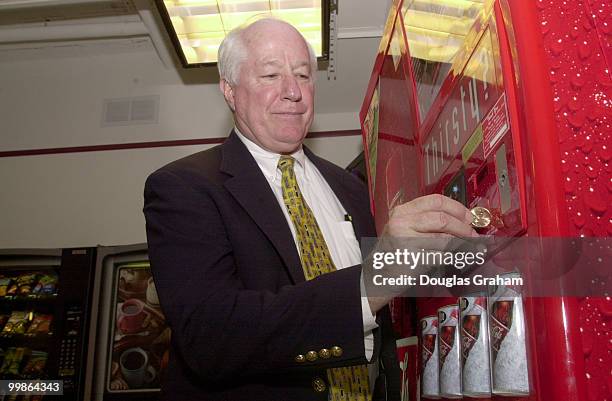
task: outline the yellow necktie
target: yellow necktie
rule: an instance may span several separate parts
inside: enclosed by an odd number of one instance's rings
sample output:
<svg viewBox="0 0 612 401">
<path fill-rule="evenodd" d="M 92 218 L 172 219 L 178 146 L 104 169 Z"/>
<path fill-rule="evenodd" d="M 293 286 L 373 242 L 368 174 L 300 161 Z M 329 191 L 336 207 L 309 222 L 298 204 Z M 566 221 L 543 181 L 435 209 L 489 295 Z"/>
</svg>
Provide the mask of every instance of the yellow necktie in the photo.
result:
<svg viewBox="0 0 612 401">
<path fill-rule="evenodd" d="M 306 280 L 310 280 L 322 274 L 328 273 L 336 270 L 324 238 L 315 218 L 311 210 L 303 197 L 297 182 L 294 171 L 294 158 L 290 156 L 281 156 L 278 166 L 282 173 L 282 182 L 281 182 L 283 198 L 295 230 L 300 253 L 301 261 Z M 327 376 L 330 386 L 330 401 L 367 401 L 371 400 L 368 371 L 366 364 L 346 367 L 327 369 Z"/>
</svg>

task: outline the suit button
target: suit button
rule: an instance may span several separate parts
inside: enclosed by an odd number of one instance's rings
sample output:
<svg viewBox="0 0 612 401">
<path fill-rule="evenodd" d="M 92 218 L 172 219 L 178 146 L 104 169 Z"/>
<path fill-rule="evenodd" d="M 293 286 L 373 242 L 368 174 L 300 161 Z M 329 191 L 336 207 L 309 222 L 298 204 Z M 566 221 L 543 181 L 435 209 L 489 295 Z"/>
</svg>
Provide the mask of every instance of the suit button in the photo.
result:
<svg viewBox="0 0 612 401">
<path fill-rule="evenodd" d="M 319 357 L 323 359 L 327 359 L 331 357 L 331 353 L 329 349 L 324 348 L 319 351 Z"/>
<path fill-rule="evenodd" d="M 308 351 L 306 355 L 306 359 L 311 362 L 313 362 L 317 360 L 318 358 L 318 356 L 316 352 L 314 351 Z"/>
<path fill-rule="evenodd" d="M 320 393 L 325 391 L 327 387 L 325 382 L 319 377 L 317 377 L 312 380 L 312 384 L 313 388 L 315 391 Z"/>
<path fill-rule="evenodd" d="M 295 357 L 295 361 L 298 363 L 302 363 L 305 362 L 306 359 L 305 359 L 304 355 L 300 354 Z"/>
<path fill-rule="evenodd" d="M 333 346 L 331 349 L 331 352 L 334 357 L 339 357 L 342 355 L 343 351 L 341 347 L 337 346 Z"/>
</svg>

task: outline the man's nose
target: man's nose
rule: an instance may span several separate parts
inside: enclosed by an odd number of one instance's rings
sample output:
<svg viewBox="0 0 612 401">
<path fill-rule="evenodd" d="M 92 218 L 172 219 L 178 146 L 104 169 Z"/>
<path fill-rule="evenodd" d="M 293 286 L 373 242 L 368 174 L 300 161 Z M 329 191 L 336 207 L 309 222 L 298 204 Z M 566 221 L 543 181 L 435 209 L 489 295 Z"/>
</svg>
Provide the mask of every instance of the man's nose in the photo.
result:
<svg viewBox="0 0 612 401">
<path fill-rule="evenodd" d="M 297 79 L 292 75 L 283 77 L 282 90 L 282 94 L 283 100 L 289 100 L 293 102 L 297 102 L 301 100 L 302 95 Z"/>
</svg>

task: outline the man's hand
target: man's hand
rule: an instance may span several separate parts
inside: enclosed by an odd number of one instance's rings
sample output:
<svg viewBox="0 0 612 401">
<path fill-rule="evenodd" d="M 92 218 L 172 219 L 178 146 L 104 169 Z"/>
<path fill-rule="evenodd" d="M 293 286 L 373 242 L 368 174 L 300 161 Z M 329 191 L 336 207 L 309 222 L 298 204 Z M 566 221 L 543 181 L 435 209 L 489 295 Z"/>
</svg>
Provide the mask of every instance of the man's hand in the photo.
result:
<svg viewBox="0 0 612 401">
<path fill-rule="evenodd" d="M 411 201 L 397 206 L 391 211 L 389 220 L 383 231 L 382 236 L 397 237 L 458 237 L 462 238 L 479 236 L 471 226 L 472 218 L 470 211 L 460 203 L 443 195 L 433 194 L 417 198 Z"/>
<path fill-rule="evenodd" d="M 391 211 L 389 220 L 384 228 L 374 252 L 392 252 L 411 238 L 410 247 L 421 248 L 417 238 L 423 238 L 423 247 L 431 248 L 433 238 L 438 238 L 443 241 L 435 241 L 440 248 L 435 250 L 443 251 L 451 240 L 455 238 L 479 237 L 477 233 L 471 226 L 472 218 L 470 211 L 460 203 L 448 197 L 438 194 L 433 194 L 417 198 L 397 206 Z M 374 314 L 388 303 L 396 294 L 389 293 L 385 296 L 368 296 L 371 309 Z M 398 273 L 407 274 L 416 274 L 416 270 L 409 270 L 398 268 Z M 369 268 L 370 264 L 366 262 L 363 266 Z M 365 277 L 369 277 L 366 271 Z M 413 239 L 417 239 L 416 243 Z"/>
</svg>

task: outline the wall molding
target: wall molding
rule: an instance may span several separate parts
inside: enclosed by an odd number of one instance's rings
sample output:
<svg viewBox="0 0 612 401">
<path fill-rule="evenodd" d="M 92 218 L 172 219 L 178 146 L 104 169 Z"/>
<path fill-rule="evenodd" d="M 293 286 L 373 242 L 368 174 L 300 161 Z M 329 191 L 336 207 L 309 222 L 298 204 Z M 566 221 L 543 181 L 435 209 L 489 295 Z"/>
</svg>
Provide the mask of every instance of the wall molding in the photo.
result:
<svg viewBox="0 0 612 401">
<path fill-rule="evenodd" d="M 0 151 L 0 158 L 9 157 L 17 157 L 47 155 L 74 153 L 109 151 L 132 149 L 140 149 L 166 147 L 188 146 L 218 144 L 222 143 L 227 137 L 177 140 L 142 142 L 115 144 L 80 146 L 52 148 L 31 149 L 8 151 Z M 307 139 L 336 137 L 353 136 L 361 136 L 361 131 L 356 129 L 354 130 L 343 130 L 329 131 L 311 132 L 307 135 Z"/>
</svg>

